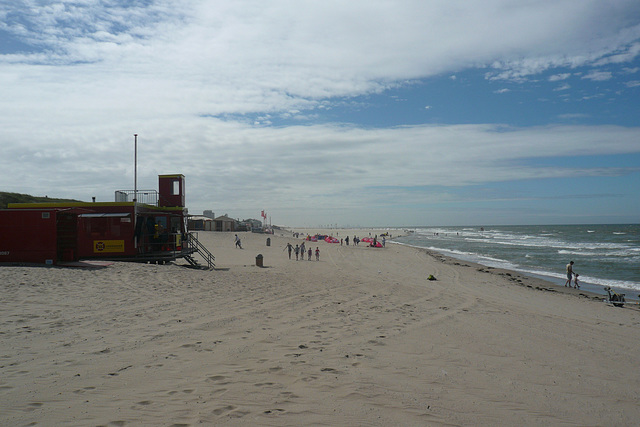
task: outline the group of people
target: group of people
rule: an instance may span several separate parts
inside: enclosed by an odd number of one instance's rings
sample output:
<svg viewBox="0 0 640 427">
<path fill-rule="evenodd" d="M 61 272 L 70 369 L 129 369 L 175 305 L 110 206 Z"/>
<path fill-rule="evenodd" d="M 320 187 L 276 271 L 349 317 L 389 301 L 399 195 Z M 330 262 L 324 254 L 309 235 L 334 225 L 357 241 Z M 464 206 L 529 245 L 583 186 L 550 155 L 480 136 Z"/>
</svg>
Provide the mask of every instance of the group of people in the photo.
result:
<svg viewBox="0 0 640 427">
<path fill-rule="evenodd" d="M 575 273 L 573 270 L 574 261 L 570 261 L 570 262 L 566 267 L 566 271 L 567 279 L 564 286 L 567 287 L 572 287 L 578 289 L 580 289 L 578 277 L 579 277 L 579 274 Z M 571 285 L 572 279 L 573 279 L 574 286 Z"/>
<path fill-rule="evenodd" d="M 375 235 L 372 241 L 368 241 L 369 245 L 373 247 L 377 247 L 378 239 L 378 237 L 379 236 Z M 361 241 L 360 237 L 354 236 L 353 237 L 351 241 L 352 242 L 354 246 L 358 246 Z M 348 247 L 350 240 L 348 235 L 346 238 L 340 240 L 340 244 L 342 245 L 344 240 L 344 242 Z M 382 239 L 381 241 L 382 247 L 386 247 L 386 235 L 381 235 Z M 371 233 L 368 234 L 371 236 Z"/>
<path fill-rule="evenodd" d="M 310 261 L 314 252 L 310 246 L 307 250 L 303 241 L 300 245 L 296 244 L 295 249 L 291 243 L 287 243 L 284 250 L 288 250 L 289 259 L 293 258 L 292 257 L 292 252 L 296 252 L 295 253 L 296 260 L 304 260 L 306 254 L 308 256 L 308 260 Z M 316 247 L 315 252 L 316 261 L 319 261 L 320 253 L 319 247 Z"/>
</svg>

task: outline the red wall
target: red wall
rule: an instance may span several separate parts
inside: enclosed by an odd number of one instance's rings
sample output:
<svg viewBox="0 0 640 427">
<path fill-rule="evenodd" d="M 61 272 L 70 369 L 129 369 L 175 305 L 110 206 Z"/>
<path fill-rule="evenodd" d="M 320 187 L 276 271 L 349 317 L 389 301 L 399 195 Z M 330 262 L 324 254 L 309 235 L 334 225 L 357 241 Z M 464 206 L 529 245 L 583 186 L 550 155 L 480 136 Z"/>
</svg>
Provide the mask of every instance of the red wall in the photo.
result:
<svg viewBox="0 0 640 427">
<path fill-rule="evenodd" d="M 65 260 L 92 258 L 132 257 L 138 255 L 138 250 L 134 245 L 134 236 L 135 228 L 133 203 L 120 204 L 100 203 L 87 203 L 66 207 L 61 206 L 49 207 L 35 207 L 31 209 L 24 207 L 17 207 L 0 211 L 0 263 L 47 263 L 48 259 L 55 265 L 60 255 Z M 72 209 L 77 219 L 77 234 L 73 243 L 66 242 L 63 236 L 67 231 L 57 226 L 57 215 L 69 214 Z M 138 209 L 141 214 L 159 217 L 166 217 L 167 226 L 171 224 L 170 215 L 184 215 L 187 210 L 168 210 L 156 209 L 141 205 Z M 110 217 L 97 217 L 93 216 L 101 213 L 126 214 Z M 141 249 L 148 250 L 154 249 L 147 243 L 140 241 Z M 178 232 L 184 232 L 180 218 Z M 67 250 L 66 245 L 74 246 Z M 50 216 L 45 219 L 42 214 Z M 64 255 L 67 251 L 72 255 Z"/>
<path fill-rule="evenodd" d="M 128 256 L 132 256 L 136 254 L 133 237 L 134 233 L 133 211 L 129 217 L 79 218 L 78 233 L 78 254 L 80 258 L 86 258 Z"/>
<path fill-rule="evenodd" d="M 0 262 L 46 263 L 48 259 L 55 263 L 57 256 L 57 245 L 56 214 L 55 210 L 47 210 L 27 211 L 18 210 L 14 211 L 0 211 Z M 43 214 L 49 214 L 49 218 L 43 218 Z"/>
</svg>

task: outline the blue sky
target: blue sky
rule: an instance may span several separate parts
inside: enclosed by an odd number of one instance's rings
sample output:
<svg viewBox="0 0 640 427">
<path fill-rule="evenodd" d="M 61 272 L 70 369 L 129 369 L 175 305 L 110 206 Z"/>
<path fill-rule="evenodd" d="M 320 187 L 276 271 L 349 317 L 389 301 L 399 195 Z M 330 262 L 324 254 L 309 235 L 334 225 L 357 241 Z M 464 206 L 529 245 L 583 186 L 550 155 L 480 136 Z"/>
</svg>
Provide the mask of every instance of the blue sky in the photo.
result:
<svg viewBox="0 0 640 427">
<path fill-rule="evenodd" d="M 108 0 L 45 1 L 0 2 L 0 190 L 90 200 L 112 201 L 114 190 L 133 188 L 133 134 L 138 133 L 138 188 L 156 189 L 158 174 L 183 173 L 187 180 L 187 204 L 192 214 L 208 209 L 237 218 L 258 218 L 264 208 L 275 224 L 312 227 L 330 224 L 345 226 L 638 223 L 640 213 L 640 3 L 636 1 L 546 0 L 429 1 L 256 1 Z"/>
</svg>

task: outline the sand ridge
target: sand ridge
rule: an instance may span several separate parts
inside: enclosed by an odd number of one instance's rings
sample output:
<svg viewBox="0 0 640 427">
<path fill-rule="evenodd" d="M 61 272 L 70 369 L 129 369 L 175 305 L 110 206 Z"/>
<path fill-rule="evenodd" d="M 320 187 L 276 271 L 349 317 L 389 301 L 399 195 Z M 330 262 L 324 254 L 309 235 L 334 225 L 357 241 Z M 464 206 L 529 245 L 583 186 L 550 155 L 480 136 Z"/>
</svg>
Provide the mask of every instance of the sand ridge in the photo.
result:
<svg viewBox="0 0 640 427">
<path fill-rule="evenodd" d="M 578 291 L 568 292 L 545 282 L 450 259 L 413 248 L 389 243 L 383 249 L 310 243 L 321 250 L 320 261 L 291 261 L 284 250 L 286 242 L 301 243 L 287 232 L 270 236 L 240 232 L 244 249 L 234 249 L 233 233 L 199 232 L 199 237 L 216 257 L 217 271 L 198 270 L 179 265 L 116 264 L 103 269 L 72 269 L 33 267 L 0 267 L 2 302 L 0 309 L 0 424 L 5 425 L 248 425 L 632 425 L 638 420 L 639 309 L 615 308 Z M 264 255 L 264 268 L 255 267 L 256 254 Z M 339 234 L 364 236 L 364 230 L 349 230 Z M 438 280 L 425 280 L 432 273 Z"/>
</svg>

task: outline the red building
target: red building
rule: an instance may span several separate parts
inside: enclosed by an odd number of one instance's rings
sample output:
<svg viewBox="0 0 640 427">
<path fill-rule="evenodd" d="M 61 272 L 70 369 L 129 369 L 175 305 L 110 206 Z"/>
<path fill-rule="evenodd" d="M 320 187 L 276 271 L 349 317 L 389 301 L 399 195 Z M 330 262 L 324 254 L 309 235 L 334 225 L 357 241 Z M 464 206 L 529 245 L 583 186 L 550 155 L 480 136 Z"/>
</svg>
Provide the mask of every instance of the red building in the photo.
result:
<svg viewBox="0 0 640 427">
<path fill-rule="evenodd" d="M 185 204 L 184 175 L 159 175 L 159 192 L 151 190 L 116 191 L 115 202 L 39 203 L 10 204 L 6 210 L 0 210 L 0 263 L 40 263 L 52 265 L 87 259 L 112 259 L 133 261 L 162 262 L 184 257 L 192 264 L 196 264 L 191 255 L 199 251 L 209 266 L 213 266 L 213 256 L 198 242 L 195 234 L 187 232 L 187 211 Z"/>
</svg>

